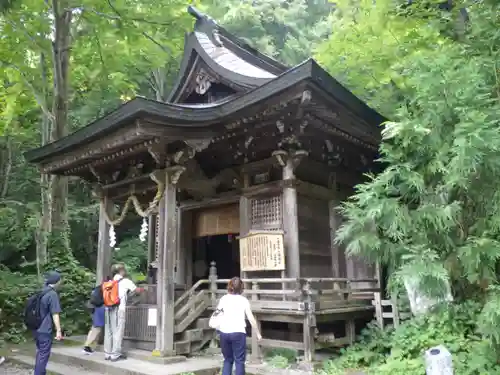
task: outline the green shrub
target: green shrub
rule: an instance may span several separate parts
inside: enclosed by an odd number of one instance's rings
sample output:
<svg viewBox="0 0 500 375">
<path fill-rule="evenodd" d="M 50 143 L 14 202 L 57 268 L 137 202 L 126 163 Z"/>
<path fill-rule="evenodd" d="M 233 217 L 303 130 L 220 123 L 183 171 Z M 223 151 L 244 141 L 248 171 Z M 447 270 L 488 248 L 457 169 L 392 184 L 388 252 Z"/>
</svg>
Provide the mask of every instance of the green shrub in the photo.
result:
<svg viewBox="0 0 500 375">
<path fill-rule="evenodd" d="M 321 373 L 331 375 L 341 374 L 348 369 L 361 369 L 368 374 L 379 375 L 421 375 L 425 373 L 424 352 L 434 346 L 442 344 L 452 353 L 455 371 L 455 375 L 485 375 L 500 374 L 500 367 L 497 362 L 493 346 L 477 334 L 477 325 L 481 311 L 481 304 L 469 301 L 461 304 L 451 304 L 442 306 L 430 313 L 405 322 L 397 329 L 389 328 L 381 331 L 374 323 L 364 330 L 357 343 L 350 347 L 341 351 L 340 357 L 326 362 Z"/>
<path fill-rule="evenodd" d="M 54 236 L 49 240 L 50 260 L 46 270 L 52 270 L 57 269 L 62 275 L 62 282 L 59 292 L 63 312 L 61 316 L 61 323 L 66 335 L 83 332 L 90 326 L 90 316 L 85 304 L 89 297 L 95 281 L 95 275 L 79 264 L 64 245 L 64 235 Z M 42 286 L 36 276 L 12 272 L 5 268 L 0 268 L 0 307 L 1 311 L 0 326 L 0 340 L 18 343 L 24 341 L 29 333 L 23 325 L 23 312 L 28 297 L 36 291 L 40 290 Z"/>
<path fill-rule="evenodd" d="M 292 364 L 297 362 L 298 353 L 296 350 L 284 348 L 273 348 L 268 350 L 264 353 L 264 354 L 267 361 L 272 362 L 270 361 L 274 358 L 280 358 L 275 361 L 276 363 L 280 362 L 284 362 L 286 359 L 287 363 L 288 363 Z"/>
</svg>

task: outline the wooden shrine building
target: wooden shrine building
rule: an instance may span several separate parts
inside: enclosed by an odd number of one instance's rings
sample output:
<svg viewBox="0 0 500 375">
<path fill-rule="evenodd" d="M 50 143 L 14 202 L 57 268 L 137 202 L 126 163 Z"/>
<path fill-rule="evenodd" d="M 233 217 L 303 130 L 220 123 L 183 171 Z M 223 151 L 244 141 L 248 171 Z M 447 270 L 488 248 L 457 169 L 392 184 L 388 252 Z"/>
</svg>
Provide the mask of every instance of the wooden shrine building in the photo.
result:
<svg viewBox="0 0 500 375">
<path fill-rule="evenodd" d="M 288 347 L 304 351 L 306 361 L 311 361 L 315 346 L 340 345 L 353 341 L 355 320 L 373 316 L 371 300 L 380 286 L 376 268 L 356 259 L 347 257 L 333 239 L 341 220 L 334 208 L 353 191 L 353 186 L 362 181 L 363 174 L 372 170 L 380 139 L 379 125 L 385 120 L 341 85 L 311 59 L 293 67 L 287 67 L 251 48 L 194 8 L 189 8 L 196 21 L 194 30 L 186 36 L 184 55 L 177 80 L 166 103 L 136 97 L 100 119 L 53 143 L 26 153 L 28 161 L 37 164 L 44 173 L 77 177 L 94 185 L 101 202 L 98 249 L 98 279 L 109 273 L 112 251 L 109 234 L 131 209 L 149 221 L 150 288 L 141 303 L 127 307 L 126 339 L 130 345 L 165 355 L 194 353 L 215 337 L 207 325 L 210 312 L 224 291 L 229 278 L 240 274 L 246 284 L 246 293 L 263 328 L 263 341 L 250 340 L 253 355 L 258 356 L 261 347 Z M 343 322 L 340 328 L 332 322 Z"/>
</svg>

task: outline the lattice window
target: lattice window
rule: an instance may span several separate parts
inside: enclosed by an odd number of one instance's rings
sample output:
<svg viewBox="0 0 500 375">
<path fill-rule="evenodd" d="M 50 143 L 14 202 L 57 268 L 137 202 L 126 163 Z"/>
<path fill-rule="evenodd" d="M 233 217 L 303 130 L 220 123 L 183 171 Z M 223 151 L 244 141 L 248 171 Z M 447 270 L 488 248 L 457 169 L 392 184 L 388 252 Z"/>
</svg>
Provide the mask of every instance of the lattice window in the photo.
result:
<svg viewBox="0 0 500 375">
<path fill-rule="evenodd" d="M 281 195 L 265 198 L 255 198 L 251 200 L 251 229 L 256 230 L 282 230 L 282 202 Z"/>
</svg>

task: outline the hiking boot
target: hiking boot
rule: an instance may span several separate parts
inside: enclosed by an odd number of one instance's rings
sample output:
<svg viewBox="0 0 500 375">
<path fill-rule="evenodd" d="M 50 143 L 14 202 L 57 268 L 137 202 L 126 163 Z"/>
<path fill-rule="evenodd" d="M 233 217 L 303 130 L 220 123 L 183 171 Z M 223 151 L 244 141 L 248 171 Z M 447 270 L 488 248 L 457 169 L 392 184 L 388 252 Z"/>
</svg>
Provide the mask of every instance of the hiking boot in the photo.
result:
<svg viewBox="0 0 500 375">
<path fill-rule="evenodd" d="M 83 348 L 83 353 L 86 355 L 90 355 L 94 353 L 94 351 L 89 347 L 87 346 Z"/>
</svg>

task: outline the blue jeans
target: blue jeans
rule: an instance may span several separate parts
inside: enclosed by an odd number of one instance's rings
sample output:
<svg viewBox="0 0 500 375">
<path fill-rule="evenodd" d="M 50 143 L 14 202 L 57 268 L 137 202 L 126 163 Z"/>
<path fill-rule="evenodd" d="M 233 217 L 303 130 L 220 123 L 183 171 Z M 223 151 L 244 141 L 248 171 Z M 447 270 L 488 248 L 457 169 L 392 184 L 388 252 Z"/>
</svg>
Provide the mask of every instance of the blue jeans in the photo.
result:
<svg viewBox="0 0 500 375">
<path fill-rule="evenodd" d="M 222 375 L 231 375 L 233 364 L 235 364 L 235 375 L 245 375 L 246 346 L 246 334 L 242 333 L 224 333 L 220 332 L 220 341 L 221 349 L 224 359 Z"/>
<path fill-rule="evenodd" d="M 50 357 L 53 339 L 52 334 L 46 333 L 35 333 L 34 336 L 37 350 L 36 357 L 35 367 L 34 371 L 34 375 L 46 375 L 46 368 Z"/>
</svg>

